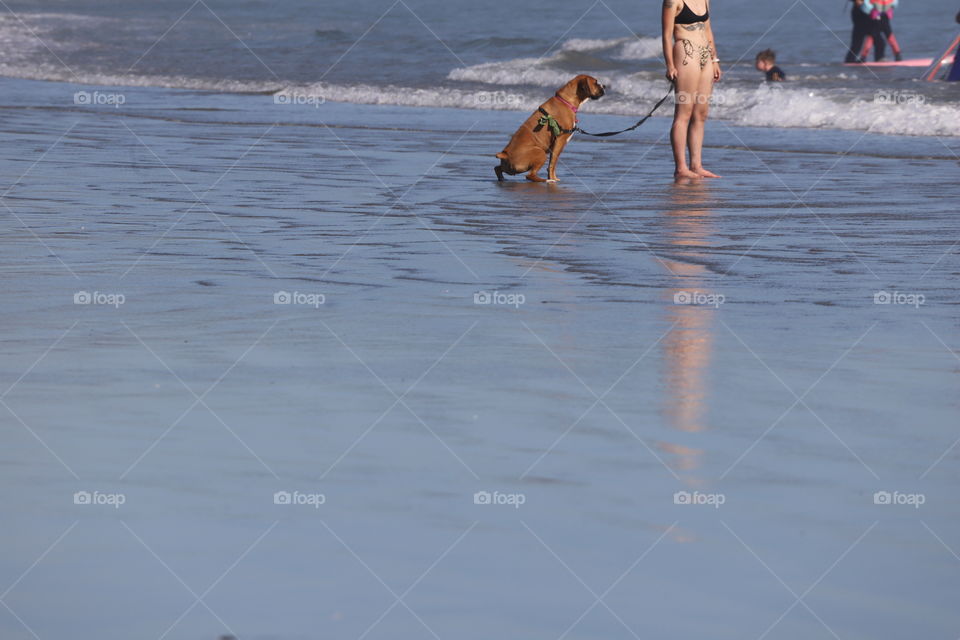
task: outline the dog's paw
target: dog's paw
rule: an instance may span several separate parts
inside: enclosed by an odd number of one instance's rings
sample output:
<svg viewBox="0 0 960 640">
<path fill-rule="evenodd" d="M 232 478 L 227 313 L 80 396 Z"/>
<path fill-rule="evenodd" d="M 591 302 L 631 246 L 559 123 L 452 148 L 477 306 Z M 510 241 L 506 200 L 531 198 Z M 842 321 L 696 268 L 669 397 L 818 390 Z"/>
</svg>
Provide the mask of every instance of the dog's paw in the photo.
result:
<svg viewBox="0 0 960 640">
<path fill-rule="evenodd" d="M 559 179 L 547 179 L 546 182 L 549 183 L 556 183 L 560 182 Z"/>
</svg>

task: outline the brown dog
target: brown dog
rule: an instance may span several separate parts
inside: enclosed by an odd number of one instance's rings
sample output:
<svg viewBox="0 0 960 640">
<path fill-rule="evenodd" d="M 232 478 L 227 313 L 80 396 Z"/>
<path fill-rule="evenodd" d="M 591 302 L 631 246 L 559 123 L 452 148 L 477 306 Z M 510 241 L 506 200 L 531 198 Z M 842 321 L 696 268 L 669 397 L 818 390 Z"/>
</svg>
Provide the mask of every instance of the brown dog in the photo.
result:
<svg viewBox="0 0 960 640">
<path fill-rule="evenodd" d="M 556 167 L 559 157 L 572 135 L 577 122 L 576 112 L 582 103 L 589 99 L 598 99 L 606 93 L 604 87 L 596 78 L 586 75 L 578 75 L 560 89 L 524 122 L 501 153 L 495 155 L 502 161 L 495 169 L 498 180 L 503 181 L 503 173 L 513 175 L 528 172 L 525 179 L 536 182 L 557 182 Z M 561 130 L 559 136 L 548 123 L 539 125 L 545 117 L 543 111 L 552 117 Z M 549 154 L 548 179 L 544 180 L 536 174 L 547 161 Z"/>
</svg>

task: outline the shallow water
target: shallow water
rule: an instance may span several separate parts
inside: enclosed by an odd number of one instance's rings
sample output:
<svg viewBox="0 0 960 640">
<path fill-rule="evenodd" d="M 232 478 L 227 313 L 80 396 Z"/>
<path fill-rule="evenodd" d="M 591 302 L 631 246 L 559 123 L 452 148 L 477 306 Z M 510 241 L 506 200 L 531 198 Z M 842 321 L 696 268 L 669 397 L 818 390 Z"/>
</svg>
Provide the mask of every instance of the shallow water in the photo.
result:
<svg viewBox="0 0 960 640">
<path fill-rule="evenodd" d="M 671 185 L 666 120 L 656 118 L 628 138 L 574 141 L 562 158 L 560 186 L 494 182 L 491 157 L 517 125 L 516 113 L 326 105 L 316 109 L 275 104 L 271 98 L 127 88 L 124 107 L 75 109 L 69 101 L 77 86 L 5 80 L 2 169 L 9 185 L 0 254 L 4 286 L 2 502 L 8 515 L 0 557 L 0 634 L 5 638 L 214 638 L 229 632 L 242 639 L 563 637 L 952 638 L 958 634 L 957 408 L 958 364 L 956 190 L 942 184 L 958 165 L 956 140 L 755 129 L 710 124 L 707 158 L 724 179 L 695 186 Z M 274 504 L 276 491 L 324 494 L 322 506 Z M 77 491 L 123 495 L 121 506 L 73 504 Z M 873 504 L 876 491 L 922 496 L 922 506 Z M 677 491 L 693 492 L 720 506 L 674 504 Z M 280 290 L 310 301 L 324 304 L 273 304 Z M 590 114 L 581 116 L 602 129 L 623 120 Z M 101 294 L 97 304 L 73 304 L 80 291 Z M 474 304 L 477 292 L 498 292 L 494 304 Z M 508 504 L 474 504 L 483 490 Z M 884 290 L 896 304 L 873 303 Z"/>
</svg>

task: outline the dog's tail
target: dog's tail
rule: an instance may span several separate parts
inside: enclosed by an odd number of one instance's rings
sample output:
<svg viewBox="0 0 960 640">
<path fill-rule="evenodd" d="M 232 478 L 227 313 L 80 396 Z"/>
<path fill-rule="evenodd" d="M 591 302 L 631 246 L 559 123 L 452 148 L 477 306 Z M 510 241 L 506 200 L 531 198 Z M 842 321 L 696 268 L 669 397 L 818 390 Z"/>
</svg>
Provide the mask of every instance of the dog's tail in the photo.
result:
<svg viewBox="0 0 960 640">
<path fill-rule="evenodd" d="M 506 160 L 508 157 L 506 153 L 505 152 L 501 152 L 495 155 L 495 157 L 502 160 Z"/>
</svg>

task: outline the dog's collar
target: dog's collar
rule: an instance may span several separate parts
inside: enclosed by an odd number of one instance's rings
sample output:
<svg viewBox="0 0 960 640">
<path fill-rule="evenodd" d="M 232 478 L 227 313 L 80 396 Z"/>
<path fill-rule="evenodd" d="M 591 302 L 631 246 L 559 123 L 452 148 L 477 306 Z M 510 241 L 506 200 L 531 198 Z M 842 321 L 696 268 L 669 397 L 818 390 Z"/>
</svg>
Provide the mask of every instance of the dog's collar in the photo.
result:
<svg viewBox="0 0 960 640">
<path fill-rule="evenodd" d="M 574 114 L 576 114 L 578 110 L 578 107 L 574 105 L 560 96 L 559 94 L 555 94 L 555 97 L 563 103 L 569 108 L 571 109 Z"/>
</svg>

